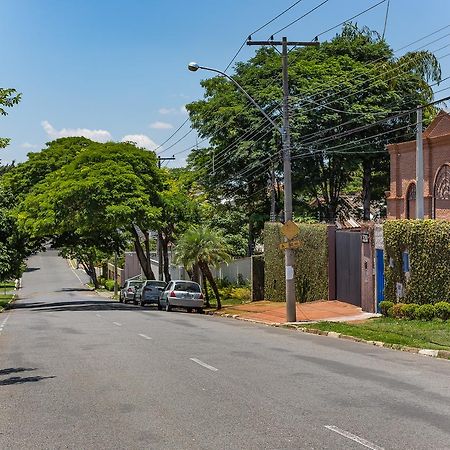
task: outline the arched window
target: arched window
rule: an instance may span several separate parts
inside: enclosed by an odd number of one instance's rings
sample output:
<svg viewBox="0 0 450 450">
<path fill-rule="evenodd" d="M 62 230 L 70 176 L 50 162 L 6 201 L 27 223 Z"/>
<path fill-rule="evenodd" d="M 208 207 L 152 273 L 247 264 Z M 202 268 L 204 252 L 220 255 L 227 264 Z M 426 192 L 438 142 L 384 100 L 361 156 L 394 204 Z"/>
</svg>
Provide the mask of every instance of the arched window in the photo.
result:
<svg viewBox="0 0 450 450">
<path fill-rule="evenodd" d="M 445 164 L 438 170 L 435 181 L 434 188 L 434 218 L 439 218 L 448 217 L 450 209 L 450 164 Z"/>
<path fill-rule="evenodd" d="M 407 192 L 406 199 L 406 218 L 409 219 L 414 219 L 416 216 L 416 185 L 414 182 L 409 185 Z"/>
</svg>

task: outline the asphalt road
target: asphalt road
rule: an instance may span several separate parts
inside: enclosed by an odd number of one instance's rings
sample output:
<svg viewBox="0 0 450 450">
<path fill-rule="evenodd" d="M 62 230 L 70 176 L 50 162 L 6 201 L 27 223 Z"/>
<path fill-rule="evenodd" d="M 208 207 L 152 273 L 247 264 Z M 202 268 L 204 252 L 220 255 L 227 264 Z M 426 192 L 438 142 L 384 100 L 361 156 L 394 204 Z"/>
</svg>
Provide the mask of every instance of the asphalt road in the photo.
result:
<svg viewBox="0 0 450 450">
<path fill-rule="evenodd" d="M 52 250 L 31 258 L 16 308 L 0 316 L 0 449 L 381 449 L 450 449 L 450 362 L 361 344 L 227 319 L 177 312 L 164 312 L 106 301 L 84 287 L 81 271 L 74 271 Z"/>
</svg>

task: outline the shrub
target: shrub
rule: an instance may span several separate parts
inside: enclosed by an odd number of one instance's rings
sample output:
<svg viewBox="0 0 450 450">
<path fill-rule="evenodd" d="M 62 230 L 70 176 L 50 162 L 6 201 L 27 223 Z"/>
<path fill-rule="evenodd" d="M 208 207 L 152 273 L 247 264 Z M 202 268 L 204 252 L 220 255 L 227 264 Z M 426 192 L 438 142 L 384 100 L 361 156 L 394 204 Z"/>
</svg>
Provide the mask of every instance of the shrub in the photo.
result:
<svg viewBox="0 0 450 450">
<path fill-rule="evenodd" d="M 408 319 L 412 320 L 416 318 L 417 310 L 419 306 L 420 305 L 414 304 L 416 303 L 413 303 L 409 304 L 405 304 L 403 308 L 403 316 Z"/>
<path fill-rule="evenodd" d="M 435 316 L 445 321 L 450 319 L 450 303 L 445 301 L 440 301 L 442 302 L 439 302 L 434 305 L 435 311 Z"/>
<path fill-rule="evenodd" d="M 434 305 L 429 304 L 419 305 L 416 311 L 416 319 L 421 320 L 431 320 L 434 318 L 435 314 L 435 309 Z"/>
<path fill-rule="evenodd" d="M 251 299 L 251 292 L 249 288 L 239 287 L 241 288 L 233 288 L 231 291 L 231 297 L 235 299 L 239 300 L 242 302 L 250 301 Z"/>
<path fill-rule="evenodd" d="M 396 303 L 398 304 L 394 304 L 389 310 L 389 316 L 395 318 L 404 318 L 404 307 L 407 306 L 403 303 Z"/>
<path fill-rule="evenodd" d="M 381 301 L 379 307 L 380 307 L 380 311 L 382 315 L 387 317 L 388 315 L 388 310 L 393 307 L 394 303 L 390 301 Z"/>
<path fill-rule="evenodd" d="M 104 283 L 105 288 L 109 291 L 114 291 L 114 280 L 112 280 L 107 279 Z"/>
<path fill-rule="evenodd" d="M 105 282 L 107 281 L 106 278 L 102 277 L 98 277 L 98 282 L 99 286 L 105 286 Z"/>
</svg>

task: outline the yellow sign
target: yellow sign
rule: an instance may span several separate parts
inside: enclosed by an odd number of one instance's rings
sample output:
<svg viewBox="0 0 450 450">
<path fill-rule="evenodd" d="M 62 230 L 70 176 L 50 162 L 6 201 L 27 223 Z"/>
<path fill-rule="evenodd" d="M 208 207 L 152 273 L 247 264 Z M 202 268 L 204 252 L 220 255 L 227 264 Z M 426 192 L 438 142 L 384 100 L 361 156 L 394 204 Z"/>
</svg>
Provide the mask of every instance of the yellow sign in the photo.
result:
<svg viewBox="0 0 450 450">
<path fill-rule="evenodd" d="M 279 247 L 279 248 L 283 250 L 288 249 L 299 249 L 301 246 L 301 241 L 299 240 L 293 240 L 291 241 L 285 242 L 280 244 Z"/>
<path fill-rule="evenodd" d="M 284 236 L 289 239 L 293 239 L 298 234 L 299 230 L 299 228 L 293 221 L 289 220 L 281 227 L 281 231 Z"/>
</svg>

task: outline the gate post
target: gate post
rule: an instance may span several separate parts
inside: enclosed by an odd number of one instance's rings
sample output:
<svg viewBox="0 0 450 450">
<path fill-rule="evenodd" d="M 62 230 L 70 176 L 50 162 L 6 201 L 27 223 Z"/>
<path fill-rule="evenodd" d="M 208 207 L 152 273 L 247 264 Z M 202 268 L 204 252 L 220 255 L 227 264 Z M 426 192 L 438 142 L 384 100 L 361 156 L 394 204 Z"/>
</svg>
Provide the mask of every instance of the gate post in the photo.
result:
<svg viewBox="0 0 450 450">
<path fill-rule="evenodd" d="M 361 306 L 363 311 L 375 313 L 376 312 L 374 291 L 374 228 L 368 224 L 364 224 L 361 228 L 361 297 Z"/>
<path fill-rule="evenodd" d="M 328 251 L 328 300 L 336 300 L 336 226 L 333 224 L 328 224 L 327 227 Z"/>
</svg>

